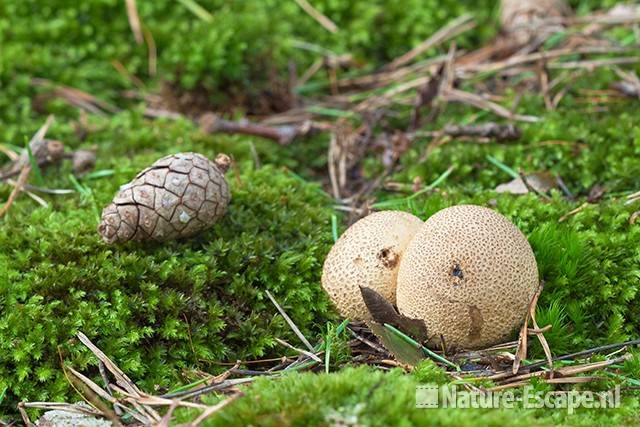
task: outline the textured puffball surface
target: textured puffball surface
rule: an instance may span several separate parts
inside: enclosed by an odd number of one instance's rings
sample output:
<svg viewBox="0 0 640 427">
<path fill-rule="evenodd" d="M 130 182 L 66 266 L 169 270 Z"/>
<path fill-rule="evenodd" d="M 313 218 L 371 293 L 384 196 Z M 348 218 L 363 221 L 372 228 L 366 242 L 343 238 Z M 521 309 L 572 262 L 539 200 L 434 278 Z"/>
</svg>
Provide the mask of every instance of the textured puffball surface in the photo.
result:
<svg viewBox="0 0 640 427">
<path fill-rule="evenodd" d="M 373 289 L 390 302 L 395 305 L 395 290 L 398 268 L 402 254 L 409 242 L 424 223 L 420 219 L 406 212 L 394 211 L 382 211 L 370 215 L 353 224 L 338 240 L 329 253 L 324 264 L 322 278 L 322 285 L 342 315 L 352 320 L 371 320 L 370 315 L 362 298 L 359 285 Z"/>
<path fill-rule="evenodd" d="M 539 285 L 537 265 L 533 252 L 526 238 L 517 227 L 502 215 L 488 208 L 470 205 L 460 205 L 441 210 L 427 220 L 406 249 L 399 270 L 397 284 L 397 304 L 399 312 L 408 317 L 424 320 L 430 337 L 429 346 L 439 347 L 443 344 L 449 349 L 472 349 L 483 348 L 505 341 L 513 331 L 521 326 L 527 312 L 529 304 Z"/>
<path fill-rule="evenodd" d="M 107 244 L 147 240 L 162 241 L 193 236 L 212 226 L 226 211 L 230 198 L 230 192 L 224 176 L 230 162 L 230 157 L 220 153 L 213 162 L 201 154 L 195 153 L 179 153 L 158 160 L 138 174 L 133 181 L 122 186 L 112 201 L 103 211 L 98 231 Z"/>
</svg>

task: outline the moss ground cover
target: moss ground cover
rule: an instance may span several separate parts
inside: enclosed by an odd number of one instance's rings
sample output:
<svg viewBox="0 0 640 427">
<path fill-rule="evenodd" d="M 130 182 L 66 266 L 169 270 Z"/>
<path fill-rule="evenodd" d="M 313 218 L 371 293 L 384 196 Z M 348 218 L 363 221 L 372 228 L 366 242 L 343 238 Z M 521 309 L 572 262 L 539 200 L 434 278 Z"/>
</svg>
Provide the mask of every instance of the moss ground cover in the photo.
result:
<svg viewBox="0 0 640 427">
<path fill-rule="evenodd" d="M 226 106 L 242 94 L 240 111 L 260 110 L 253 101 L 278 84 L 291 59 L 303 71 L 316 56 L 298 47 L 302 40 L 342 53 L 351 53 L 371 67 L 389 60 L 424 38 L 449 19 L 471 9 L 478 12 L 480 24 L 494 20 L 495 2 L 418 2 L 400 7 L 396 2 L 314 2 L 344 30 L 334 36 L 319 27 L 292 2 L 199 2 L 212 16 L 200 17 L 180 2 L 137 2 L 144 24 L 154 36 L 158 51 L 158 76 L 148 76 L 148 51 L 133 41 L 122 2 L 105 0 L 82 3 L 59 0 L 47 3 L 10 1 L 0 3 L 0 143 L 19 151 L 50 113 L 57 117 L 48 135 L 64 142 L 69 148 L 97 148 L 97 175 L 80 180 L 84 192 L 61 196 L 44 196 L 50 207 L 42 208 L 23 194 L 0 223 L 0 415 L 13 414 L 19 400 L 73 400 L 75 396 L 62 372 L 61 363 L 96 374 L 96 360 L 72 337 L 82 330 L 144 389 L 166 391 L 187 380 L 194 369 L 217 372 L 216 362 L 282 355 L 273 338 L 296 339 L 263 293 L 269 289 L 307 336 L 316 337 L 338 318 L 318 285 L 321 266 L 331 243 L 332 202 L 315 180 L 325 167 L 328 136 L 322 135 L 285 148 L 256 138 L 203 135 L 191 121 L 146 120 L 138 103 L 119 96 L 135 84 L 113 70 L 115 60 L 142 79 L 145 94 L 159 89 L 163 82 L 181 91 L 198 88 L 210 106 Z M 513 220 L 528 237 L 534 249 L 545 288 L 538 309 L 538 323 L 554 325 L 547 338 L 555 355 L 639 337 L 640 225 L 629 222 L 639 204 L 626 205 L 624 196 L 640 189 L 640 134 L 635 119 L 640 112 L 638 101 L 627 100 L 598 111 L 585 101 L 584 90 L 608 88 L 616 74 L 603 70 L 573 86 L 555 111 L 547 112 L 539 99 L 524 97 L 525 113 L 541 116 L 542 122 L 523 125 L 524 136 L 515 143 L 481 144 L 453 140 L 423 157 L 430 140 L 417 141 L 401 160 L 401 169 L 391 179 L 409 186 L 416 177 L 429 184 L 453 165 L 453 172 L 434 191 L 409 200 L 402 194 L 379 191 L 376 199 L 425 218 L 444 207 L 462 202 L 492 206 Z M 425 413 L 412 408 L 415 383 L 437 381 L 426 364 L 413 375 L 386 374 L 367 368 L 349 368 L 329 375 L 293 374 L 281 380 L 261 379 L 246 397 L 212 420 L 211 425 L 245 424 L 286 425 L 325 425 L 354 417 L 363 425 L 473 425 L 477 424 L 572 425 L 637 424 L 638 399 L 629 394 L 622 408 L 613 412 L 581 412 L 576 417 L 521 410 L 516 420 L 509 411 L 442 411 Z M 120 186 L 157 158 L 178 151 L 197 151 L 210 156 L 223 150 L 237 160 L 229 175 L 233 198 L 229 214 L 211 230 L 195 239 L 152 246 L 130 244 L 118 249 L 104 246 L 95 230 L 99 212 Z M 513 169 L 527 172 L 548 171 L 561 177 L 576 198 L 572 201 L 554 189 L 548 202 L 535 195 L 498 194 L 492 189 L 512 178 L 486 158 L 490 155 Z M 43 98 L 43 89 L 31 84 L 34 76 L 77 87 L 116 104 L 123 111 L 109 116 L 90 115 L 85 124 L 77 110 L 60 100 Z M 465 107 L 450 105 L 432 126 L 496 119 Z M 33 178 L 32 185 L 75 189 L 68 164 L 42 171 L 43 179 Z M 606 186 L 604 198 L 561 220 L 566 214 L 583 205 L 595 184 Z M 483 24 L 478 31 L 460 41 L 462 47 L 487 39 L 496 31 Z M 640 376 L 637 358 L 622 369 L 623 380 Z M 364 164 L 365 175 L 374 176 L 381 170 L 378 159 L 371 157 Z M 583 12 L 600 2 L 572 2 Z M 12 188 L 3 184 L 0 196 L 5 201 Z M 253 164 L 252 144 L 263 167 Z M 505 105 L 517 97 L 508 93 Z"/>
<path fill-rule="evenodd" d="M 304 374 L 291 374 L 279 380 L 261 380 L 253 386 L 246 399 L 236 402 L 226 411 L 205 422 L 206 426 L 229 426 L 260 425 L 268 426 L 337 425 L 398 426 L 445 426 L 449 425 L 470 426 L 551 426 L 558 425 L 581 426 L 635 425 L 639 422 L 637 401 L 626 400 L 621 408 L 604 411 L 581 410 L 569 415 L 565 410 L 553 411 L 541 409 L 415 409 L 415 388 L 417 384 L 435 383 L 442 378 L 428 365 L 418 367 L 413 375 L 407 375 L 398 369 L 385 374 L 367 367 L 350 368 L 328 375 Z M 192 419 L 195 414 L 184 413 L 179 416 L 184 420 Z"/>
</svg>

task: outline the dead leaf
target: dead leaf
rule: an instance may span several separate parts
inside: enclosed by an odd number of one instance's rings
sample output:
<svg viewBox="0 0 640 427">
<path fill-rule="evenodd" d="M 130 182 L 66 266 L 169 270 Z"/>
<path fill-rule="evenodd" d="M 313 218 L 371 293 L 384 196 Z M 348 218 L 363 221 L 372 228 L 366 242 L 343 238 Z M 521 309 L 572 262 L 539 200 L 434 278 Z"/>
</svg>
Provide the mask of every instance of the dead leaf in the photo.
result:
<svg viewBox="0 0 640 427">
<path fill-rule="evenodd" d="M 595 204 L 599 202 L 602 198 L 606 192 L 606 188 L 603 185 L 597 184 L 591 188 L 587 200 L 588 203 Z"/>
<path fill-rule="evenodd" d="M 367 325 L 380 341 L 385 348 L 401 363 L 409 365 L 413 367 L 426 357 L 424 355 L 420 349 L 415 347 L 391 331 L 382 324 L 375 322 L 367 322 Z"/>
<path fill-rule="evenodd" d="M 392 304 L 374 290 L 366 287 L 360 286 L 360 290 L 364 301 L 374 321 L 382 325 L 387 324 L 393 326 L 421 342 L 425 341 L 428 337 L 427 328 L 422 320 L 409 318 L 398 313 Z"/>
<path fill-rule="evenodd" d="M 525 176 L 527 183 L 535 190 L 541 193 L 546 193 L 557 186 L 556 179 L 548 172 L 537 172 Z M 501 193 L 517 194 L 518 195 L 530 193 L 522 178 L 517 178 L 505 183 L 498 185 L 495 189 L 496 192 Z"/>
</svg>

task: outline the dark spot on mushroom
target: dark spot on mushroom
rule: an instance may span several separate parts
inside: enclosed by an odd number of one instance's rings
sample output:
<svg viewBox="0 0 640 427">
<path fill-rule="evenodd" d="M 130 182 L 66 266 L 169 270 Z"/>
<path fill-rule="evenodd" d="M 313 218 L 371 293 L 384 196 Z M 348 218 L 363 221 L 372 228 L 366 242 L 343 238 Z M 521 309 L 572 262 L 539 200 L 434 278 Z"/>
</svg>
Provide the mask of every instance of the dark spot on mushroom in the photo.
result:
<svg viewBox="0 0 640 427">
<path fill-rule="evenodd" d="M 463 273 L 459 265 L 456 264 L 453 269 L 452 274 L 454 277 L 458 277 L 461 279 L 465 278 L 464 277 Z"/>
<path fill-rule="evenodd" d="M 458 263 L 455 263 L 451 269 L 450 273 L 452 277 L 452 281 L 454 285 L 459 285 L 463 283 L 465 276 L 463 271 L 461 267 Z"/>
<path fill-rule="evenodd" d="M 468 304 L 468 312 L 470 319 L 470 326 L 468 334 L 469 339 L 474 340 L 480 338 L 484 320 L 480 310 L 474 305 Z"/>
<path fill-rule="evenodd" d="M 362 257 L 360 256 L 359 256 L 355 258 L 353 262 L 357 267 L 361 267 L 363 265 L 364 261 Z"/>
<path fill-rule="evenodd" d="M 377 254 L 377 258 L 382 262 L 383 266 L 389 269 L 395 268 L 399 261 L 399 256 L 390 248 L 384 248 Z"/>
</svg>

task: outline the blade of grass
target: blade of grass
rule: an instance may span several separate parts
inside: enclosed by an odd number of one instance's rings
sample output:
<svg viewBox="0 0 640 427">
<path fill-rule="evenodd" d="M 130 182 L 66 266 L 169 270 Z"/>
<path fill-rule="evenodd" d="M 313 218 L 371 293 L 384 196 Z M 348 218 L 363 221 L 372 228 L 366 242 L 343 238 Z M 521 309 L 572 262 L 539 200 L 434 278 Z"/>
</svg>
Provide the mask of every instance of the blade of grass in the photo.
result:
<svg viewBox="0 0 640 427">
<path fill-rule="evenodd" d="M 70 174 L 69 179 L 77 192 L 83 196 L 88 198 L 91 194 L 91 192 L 85 186 L 80 183 L 74 175 Z"/>
<path fill-rule="evenodd" d="M 308 112 L 315 114 L 329 116 L 333 117 L 344 118 L 353 117 L 354 113 L 350 111 L 346 111 L 333 108 L 322 107 L 316 106 L 311 106 L 307 108 Z"/>
<path fill-rule="evenodd" d="M 371 208 L 378 209 L 387 209 L 393 207 L 397 207 L 402 205 L 406 203 L 410 207 L 412 207 L 411 202 L 415 199 L 423 194 L 432 190 L 444 182 L 451 174 L 455 170 L 455 166 L 450 166 L 446 171 L 441 174 L 438 178 L 426 187 L 419 191 L 407 197 L 399 199 L 390 200 L 373 204 Z"/>
<path fill-rule="evenodd" d="M 327 373 L 329 373 L 330 364 L 331 346 L 332 341 L 331 324 L 327 322 L 327 334 L 325 340 L 325 361 L 324 359 L 325 371 Z"/>
<path fill-rule="evenodd" d="M 338 239 L 338 231 L 337 216 L 334 214 L 331 215 L 332 234 L 334 242 L 335 243 Z"/>
<path fill-rule="evenodd" d="M 105 177 L 112 176 L 116 173 L 113 169 L 103 169 L 105 170 L 100 170 L 89 173 L 83 177 L 86 179 L 97 179 Z"/>
<path fill-rule="evenodd" d="M 491 155 L 487 155 L 486 158 L 489 162 L 496 166 L 504 172 L 508 174 L 514 179 L 521 179 L 521 176 L 515 170 L 503 163 L 499 160 Z"/>
<path fill-rule="evenodd" d="M 25 147 L 28 155 L 28 159 L 31 167 L 31 171 L 32 171 L 35 177 L 36 183 L 38 185 L 43 185 L 43 178 L 41 169 L 38 164 L 37 160 L 33 154 L 31 147 L 29 142 L 27 142 Z"/>
<path fill-rule="evenodd" d="M 396 328 L 388 324 L 383 325 L 389 330 L 413 346 L 422 350 L 425 355 L 459 371 L 460 371 L 460 367 L 452 362 L 434 352 L 423 346 L 419 343 Z"/>
<path fill-rule="evenodd" d="M 342 321 L 340 325 L 336 328 L 335 333 L 336 336 L 342 333 L 346 330 L 346 326 L 347 326 L 349 322 L 348 319 L 346 319 Z"/>
<path fill-rule="evenodd" d="M 346 319 L 338 325 L 338 326 L 334 331 L 333 337 L 337 338 L 340 334 L 344 332 L 349 322 L 348 319 Z M 314 346 L 314 352 L 320 352 L 325 346 L 324 341 L 321 340 L 321 341 Z"/>
<path fill-rule="evenodd" d="M 73 174 L 69 174 L 69 179 L 76 190 L 81 196 L 81 199 L 84 199 L 85 202 L 90 204 L 94 213 L 94 214 L 98 221 L 100 220 L 100 210 L 91 188 L 79 182 L 77 178 Z"/>
<path fill-rule="evenodd" d="M 189 390 L 205 383 L 211 379 L 209 378 L 203 378 L 201 379 L 188 384 L 183 385 L 173 389 L 166 393 L 166 395 L 170 395 L 181 392 Z"/>
<path fill-rule="evenodd" d="M 185 7 L 196 16 L 207 23 L 211 23 L 213 20 L 213 15 L 193 0 L 177 0 Z"/>
</svg>

